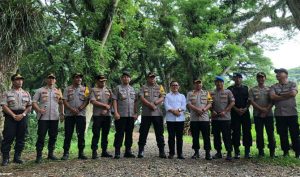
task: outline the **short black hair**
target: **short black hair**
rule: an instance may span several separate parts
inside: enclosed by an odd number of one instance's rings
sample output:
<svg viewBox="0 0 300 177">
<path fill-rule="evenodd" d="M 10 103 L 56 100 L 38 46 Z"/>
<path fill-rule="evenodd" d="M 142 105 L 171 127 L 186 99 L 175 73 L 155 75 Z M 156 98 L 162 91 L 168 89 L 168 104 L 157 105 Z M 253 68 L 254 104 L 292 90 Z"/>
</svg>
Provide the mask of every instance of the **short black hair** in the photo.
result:
<svg viewBox="0 0 300 177">
<path fill-rule="evenodd" d="M 170 83 L 170 87 L 174 82 L 175 84 L 175 82 L 179 84 L 178 81 L 174 80 L 173 79 Z"/>
</svg>

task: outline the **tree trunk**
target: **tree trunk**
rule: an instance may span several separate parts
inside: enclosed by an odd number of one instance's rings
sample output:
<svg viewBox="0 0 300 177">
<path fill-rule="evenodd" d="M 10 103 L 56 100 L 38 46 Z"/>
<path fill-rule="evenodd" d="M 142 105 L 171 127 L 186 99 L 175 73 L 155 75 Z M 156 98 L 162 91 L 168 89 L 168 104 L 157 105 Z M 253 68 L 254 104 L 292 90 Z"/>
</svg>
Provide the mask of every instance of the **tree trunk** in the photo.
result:
<svg viewBox="0 0 300 177">
<path fill-rule="evenodd" d="M 298 0 L 287 0 L 287 4 L 294 18 L 295 22 L 296 25 L 299 30 L 300 30 L 300 1 Z"/>
</svg>

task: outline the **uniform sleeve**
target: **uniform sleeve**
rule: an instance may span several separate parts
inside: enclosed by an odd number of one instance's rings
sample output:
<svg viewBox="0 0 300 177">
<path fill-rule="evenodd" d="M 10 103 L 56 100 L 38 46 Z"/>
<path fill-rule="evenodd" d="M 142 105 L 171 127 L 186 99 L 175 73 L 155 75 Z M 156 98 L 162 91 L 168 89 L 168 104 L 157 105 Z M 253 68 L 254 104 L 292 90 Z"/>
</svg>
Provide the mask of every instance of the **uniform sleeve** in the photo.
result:
<svg viewBox="0 0 300 177">
<path fill-rule="evenodd" d="M 181 96 L 182 97 L 181 100 L 181 104 L 180 108 L 184 111 L 186 111 L 186 105 L 187 101 L 186 103 L 186 98 L 182 93 Z"/>
<path fill-rule="evenodd" d="M 4 105 L 8 105 L 7 102 L 7 92 L 4 92 L 1 96 L 1 103 L 0 101 L 1 106 Z"/>
<path fill-rule="evenodd" d="M 68 88 L 69 87 L 65 88 L 63 94 L 63 98 L 61 99 L 66 100 L 67 100 L 67 95 L 68 97 L 67 93 L 68 95 Z"/>
<path fill-rule="evenodd" d="M 235 101 L 235 99 L 231 91 L 229 89 L 228 94 L 228 99 L 229 103 L 231 103 Z"/>
<path fill-rule="evenodd" d="M 29 100 L 28 104 L 27 105 L 27 106 L 31 106 L 32 104 L 32 100 L 31 96 L 29 92 L 27 92 Z"/>
<path fill-rule="evenodd" d="M 94 89 L 91 89 L 90 96 L 90 101 L 95 100 L 96 100 L 95 92 Z"/>
<path fill-rule="evenodd" d="M 186 102 L 187 104 L 191 104 L 190 97 L 190 96 L 191 95 L 189 91 L 187 94 Z"/>
<path fill-rule="evenodd" d="M 144 98 L 144 89 L 143 85 L 140 89 L 139 93 L 137 94 L 141 97 L 142 95 Z"/>
<path fill-rule="evenodd" d="M 212 103 L 213 102 L 210 92 L 207 92 L 207 97 L 208 103 Z"/>
<path fill-rule="evenodd" d="M 32 103 L 36 103 L 39 102 L 40 96 L 40 89 L 38 89 L 35 93 L 32 100 Z"/>
<path fill-rule="evenodd" d="M 112 98 L 114 100 L 118 100 L 118 87 L 116 87 L 113 91 L 113 92 L 112 95 L 113 93 Z"/>
<path fill-rule="evenodd" d="M 271 95 L 276 93 L 275 90 L 275 88 L 273 84 L 270 88 L 269 94 Z"/>
<path fill-rule="evenodd" d="M 252 87 L 249 91 L 249 100 L 254 101 L 253 89 Z"/>
<path fill-rule="evenodd" d="M 298 94 L 298 91 L 297 84 L 294 82 L 292 82 L 291 91 L 296 91 Z"/>
</svg>

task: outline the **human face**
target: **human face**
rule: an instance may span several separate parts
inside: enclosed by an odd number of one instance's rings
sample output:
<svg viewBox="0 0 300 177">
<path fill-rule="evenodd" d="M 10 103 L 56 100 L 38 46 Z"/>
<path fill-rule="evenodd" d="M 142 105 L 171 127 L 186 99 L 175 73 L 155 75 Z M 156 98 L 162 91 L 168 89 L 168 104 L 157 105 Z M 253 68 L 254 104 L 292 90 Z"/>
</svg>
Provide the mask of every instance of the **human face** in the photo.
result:
<svg viewBox="0 0 300 177">
<path fill-rule="evenodd" d="M 97 84 L 99 88 L 103 88 L 105 86 L 106 82 L 107 81 L 103 81 L 97 80 Z"/>
<path fill-rule="evenodd" d="M 73 78 L 73 84 L 78 86 L 81 85 L 82 81 L 82 77 L 78 76 L 77 76 Z"/>
<path fill-rule="evenodd" d="M 257 78 L 257 83 L 260 85 L 264 85 L 266 78 L 264 76 L 260 76 L 258 77 Z"/>
<path fill-rule="evenodd" d="M 15 79 L 12 83 L 14 88 L 17 89 L 22 88 L 23 83 L 23 79 Z"/>
<path fill-rule="evenodd" d="M 282 81 L 286 80 L 288 76 L 285 72 L 280 72 L 276 73 L 276 78 L 279 82 Z"/>
<path fill-rule="evenodd" d="M 56 83 L 56 79 L 52 77 L 48 77 L 46 80 L 47 85 L 50 87 L 51 87 Z"/>
<path fill-rule="evenodd" d="M 241 85 L 242 83 L 242 78 L 240 77 L 234 77 L 235 86 L 236 85 Z"/>
<path fill-rule="evenodd" d="M 198 91 L 202 89 L 202 82 L 198 82 L 194 83 L 194 86 L 195 90 L 199 90 Z"/>
<path fill-rule="evenodd" d="M 147 80 L 148 84 L 150 85 L 154 85 L 155 83 L 155 76 L 150 76 L 152 77 L 148 77 Z"/>
<path fill-rule="evenodd" d="M 224 85 L 224 82 L 223 82 L 219 80 L 217 80 L 216 82 L 215 80 L 215 85 L 217 90 L 219 90 L 223 89 Z"/>
<path fill-rule="evenodd" d="M 124 74 L 121 78 L 121 80 L 122 84 L 126 85 L 130 85 L 129 84 L 131 80 L 131 78 L 129 76 L 125 75 Z"/>
<path fill-rule="evenodd" d="M 178 91 L 180 87 L 178 83 L 179 82 L 172 82 L 171 86 L 170 84 L 171 88 L 171 91 L 175 93 L 178 92 Z"/>
</svg>

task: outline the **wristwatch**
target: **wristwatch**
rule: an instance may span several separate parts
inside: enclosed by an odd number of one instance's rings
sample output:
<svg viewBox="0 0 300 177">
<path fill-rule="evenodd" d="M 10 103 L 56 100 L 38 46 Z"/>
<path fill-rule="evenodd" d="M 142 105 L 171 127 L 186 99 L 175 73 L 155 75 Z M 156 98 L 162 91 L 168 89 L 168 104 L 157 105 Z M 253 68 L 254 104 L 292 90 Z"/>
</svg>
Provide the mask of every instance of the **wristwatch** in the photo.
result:
<svg viewBox="0 0 300 177">
<path fill-rule="evenodd" d="M 26 115 L 26 113 L 22 113 L 23 117 L 27 116 Z"/>
</svg>

